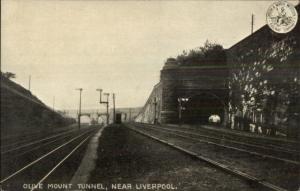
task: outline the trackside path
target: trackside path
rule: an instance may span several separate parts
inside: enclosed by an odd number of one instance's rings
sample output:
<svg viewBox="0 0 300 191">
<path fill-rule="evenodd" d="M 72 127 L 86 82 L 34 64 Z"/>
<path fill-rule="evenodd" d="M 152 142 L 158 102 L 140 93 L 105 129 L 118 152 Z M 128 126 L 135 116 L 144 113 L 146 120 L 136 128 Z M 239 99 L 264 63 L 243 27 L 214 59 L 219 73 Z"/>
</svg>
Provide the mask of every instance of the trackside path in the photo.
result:
<svg viewBox="0 0 300 191">
<path fill-rule="evenodd" d="M 99 145 L 99 139 L 102 134 L 102 132 L 104 129 L 105 128 L 101 128 L 92 138 L 89 143 L 87 147 L 87 149 L 83 158 L 76 172 L 72 178 L 70 182 L 70 184 L 75 185 L 71 188 L 73 189 L 66 189 L 69 191 L 76 189 L 80 190 L 80 188 L 78 186 L 78 184 L 86 184 L 90 176 L 91 171 L 95 168 L 95 165 L 97 157 L 97 149 Z"/>
</svg>

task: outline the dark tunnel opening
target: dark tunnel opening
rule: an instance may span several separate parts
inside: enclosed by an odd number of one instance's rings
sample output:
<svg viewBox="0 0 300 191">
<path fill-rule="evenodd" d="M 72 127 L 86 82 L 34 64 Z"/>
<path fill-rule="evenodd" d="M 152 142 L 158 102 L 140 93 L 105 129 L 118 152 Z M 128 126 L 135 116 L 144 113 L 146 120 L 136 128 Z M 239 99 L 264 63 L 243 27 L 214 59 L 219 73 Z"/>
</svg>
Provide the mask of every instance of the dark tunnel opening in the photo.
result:
<svg viewBox="0 0 300 191">
<path fill-rule="evenodd" d="M 220 123 L 224 120 L 224 105 L 220 99 L 217 96 L 209 94 L 202 94 L 190 98 L 183 106 L 182 113 L 182 123 L 191 124 L 205 124 L 209 123 L 209 118 L 214 115 L 219 116 L 220 118 L 219 124 Z"/>
</svg>

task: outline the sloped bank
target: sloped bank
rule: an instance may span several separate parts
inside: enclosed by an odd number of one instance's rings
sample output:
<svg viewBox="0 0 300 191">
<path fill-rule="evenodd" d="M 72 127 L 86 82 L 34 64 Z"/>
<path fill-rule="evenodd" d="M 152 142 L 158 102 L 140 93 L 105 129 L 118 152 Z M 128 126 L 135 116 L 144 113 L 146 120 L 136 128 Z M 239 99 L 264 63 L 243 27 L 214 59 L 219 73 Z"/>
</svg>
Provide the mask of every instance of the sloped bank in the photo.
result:
<svg viewBox="0 0 300 191">
<path fill-rule="evenodd" d="M 43 103 L 29 91 L 24 88 L 18 84 L 1 75 L 1 134 L 14 134 L 20 131 L 26 131 L 26 129 L 45 129 L 48 127 L 54 127 L 65 126 L 75 122 L 73 119 L 65 118 L 61 115 L 50 108 Z"/>
</svg>

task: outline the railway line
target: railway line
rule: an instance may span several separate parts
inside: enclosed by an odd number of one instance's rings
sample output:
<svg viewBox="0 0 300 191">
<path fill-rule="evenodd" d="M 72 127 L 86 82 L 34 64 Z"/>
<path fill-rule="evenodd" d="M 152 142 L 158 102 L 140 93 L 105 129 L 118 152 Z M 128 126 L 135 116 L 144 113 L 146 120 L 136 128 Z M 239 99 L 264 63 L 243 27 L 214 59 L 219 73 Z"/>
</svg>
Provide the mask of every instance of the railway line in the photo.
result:
<svg viewBox="0 0 300 191">
<path fill-rule="evenodd" d="M 76 170 L 78 165 L 79 165 L 86 145 L 90 137 L 101 128 L 97 127 L 86 128 L 80 130 L 68 131 L 44 138 L 26 142 L 23 146 L 18 146 L 5 151 L 2 155 L 1 164 L 1 189 L 6 190 L 23 190 L 25 185 L 26 190 L 34 190 L 38 189 L 41 190 L 40 187 L 35 187 L 35 185 L 41 185 L 45 182 L 56 183 L 60 182 L 64 183 L 68 182 Z M 47 188 L 43 188 L 42 190 L 47 190 Z"/>
<path fill-rule="evenodd" d="M 297 190 L 299 187 L 298 179 L 300 170 L 299 161 L 297 159 L 299 153 L 295 153 L 295 155 L 284 158 L 281 158 L 283 153 L 287 153 L 291 154 L 289 150 L 277 149 L 277 147 L 268 147 L 268 145 L 243 143 L 242 140 L 233 142 L 230 139 L 228 140 L 221 136 L 212 137 L 212 135 L 208 136 L 202 132 L 202 134 L 187 129 L 173 128 L 144 124 L 129 124 L 128 127 L 137 132 L 180 150 L 187 154 L 207 162 L 212 165 L 232 174 L 236 175 L 246 180 L 259 185 L 270 190 Z M 276 155 L 276 151 L 281 152 L 280 156 Z M 268 148 L 272 148 L 270 152 L 266 154 Z"/>
<path fill-rule="evenodd" d="M 254 134 L 247 134 L 239 132 L 231 131 L 227 131 L 223 129 L 215 129 L 217 128 L 211 129 L 209 126 L 205 125 L 200 125 L 200 127 L 184 126 L 177 127 L 177 128 L 194 132 L 198 132 L 220 138 L 225 139 L 237 141 L 241 141 L 244 143 L 249 143 L 253 145 L 258 145 L 267 146 L 268 148 L 281 149 L 286 151 L 290 150 L 292 152 L 296 151 L 296 152 L 300 153 L 299 142 L 285 139 L 267 136 L 258 135 Z M 172 126 L 167 125 L 165 126 L 171 128 L 175 129 Z"/>
<path fill-rule="evenodd" d="M 25 132 L 19 133 L 12 135 L 6 135 L 4 132 L 1 136 L 1 151 L 6 150 L 6 149 L 11 147 L 13 148 L 19 145 L 22 145 L 35 140 L 41 140 L 39 139 L 50 137 L 50 136 L 58 134 L 68 132 L 66 131 L 71 131 L 76 129 L 76 127 L 72 126 L 67 126 L 69 127 L 53 128 L 48 128 L 41 130 L 31 130 L 28 132 L 27 133 L 24 129 Z M 20 131 L 24 131 L 22 130 L 17 130 Z"/>
<path fill-rule="evenodd" d="M 158 130 L 173 134 L 184 138 L 198 140 L 196 141 L 204 142 L 229 149 L 235 150 L 253 155 L 256 155 L 264 158 L 268 158 L 298 165 L 300 165 L 299 158 L 300 160 L 300 153 L 298 150 L 284 149 L 281 147 L 277 147 L 273 146 L 254 143 L 246 143 L 241 140 L 237 141 L 230 138 L 227 138 L 223 136 L 216 136 L 219 134 L 211 135 L 206 135 L 202 133 L 198 132 L 199 133 L 189 131 L 185 129 L 185 130 L 171 128 L 161 127 L 158 128 L 154 126 L 144 125 L 144 127 L 150 127 L 154 130 Z"/>
<path fill-rule="evenodd" d="M 1 149 L 1 155 L 4 155 L 9 153 L 16 152 L 27 147 L 30 147 L 39 144 L 43 144 L 44 142 L 48 143 L 47 142 L 54 139 L 54 140 L 58 140 L 55 138 L 65 137 L 63 136 L 68 135 L 72 133 L 72 132 L 76 132 L 76 130 L 71 130 L 69 131 L 68 131 L 56 134 L 49 136 L 31 140 L 25 140 L 18 142 L 14 144 L 7 145 L 2 148 Z"/>
</svg>

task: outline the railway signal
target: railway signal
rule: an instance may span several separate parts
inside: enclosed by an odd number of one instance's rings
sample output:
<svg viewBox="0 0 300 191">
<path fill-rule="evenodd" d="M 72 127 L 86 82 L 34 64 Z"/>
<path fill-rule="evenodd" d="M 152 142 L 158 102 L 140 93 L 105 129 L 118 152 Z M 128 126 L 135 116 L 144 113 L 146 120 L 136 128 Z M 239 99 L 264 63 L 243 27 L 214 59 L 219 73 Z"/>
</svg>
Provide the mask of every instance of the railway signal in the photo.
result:
<svg viewBox="0 0 300 191">
<path fill-rule="evenodd" d="M 111 94 L 113 95 L 113 122 L 116 123 L 116 119 L 115 106 L 115 93 Z"/>
<path fill-rule="evenodd" d="M 187 107 L 182 106 L 186 104 L 185 103 L 189 101 L 189 98 L 186 98 L 182 97 L 177 99 L 178 101 L 178 118 L 180 125 L 182 122 L 182 111 L 187 109 L 185 108 Z"/>
<path fill-rule="evenodd" d="M 107 126 L 109 123 L 109 93 L 103 93 L 103 95 L 106 95 L 107 97 L 107 101 L 102 101 L 102 92 L 104 90 L 100 89 L 96 89 L 96 91 L 99 91 L 100 97 L 99 96 L 100 100 L 99 103 L 102 104 L 106 104 L 107 114 L 106 113 Z"/>
</svg>

